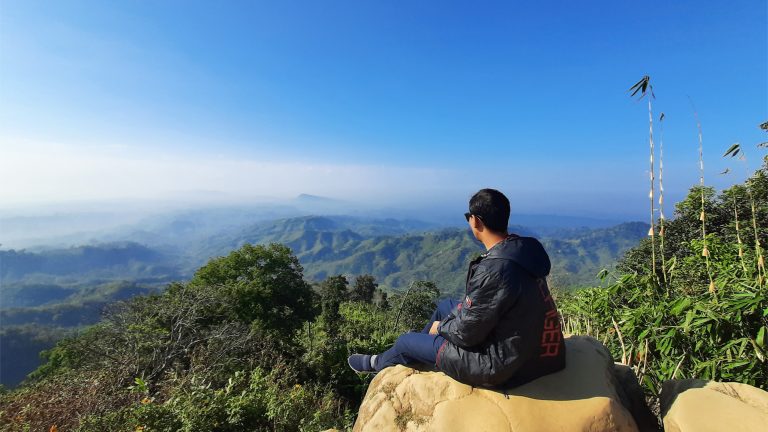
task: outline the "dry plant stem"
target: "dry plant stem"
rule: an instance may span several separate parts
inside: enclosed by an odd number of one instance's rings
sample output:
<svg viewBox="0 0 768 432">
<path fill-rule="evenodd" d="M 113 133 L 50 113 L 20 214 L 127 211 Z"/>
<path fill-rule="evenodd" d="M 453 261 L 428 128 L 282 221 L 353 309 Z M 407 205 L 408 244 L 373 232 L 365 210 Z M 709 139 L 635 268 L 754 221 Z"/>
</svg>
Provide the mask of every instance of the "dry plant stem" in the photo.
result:
<svg viewBox="0 0 768 432">
<path fill-rule="evenodd" d="M 748 274 L 748 271 L 744 260 L 743 245 L 740 234 L 740 228 L 738 215 L 736 194 L 734 191 L 733 203 L 735 222 L 736 233 L 738 248 L 738 254 L 745 276 Z"/>
<path fill-rule="evenodd" d="M 661 260 L 662 264 L 662 274 L 665 285 L 665 287 L 668 285 L 665 256 L 664 251 L 664 239 L 665 235 L 664 226 L 664 221 L 665 217 L 664 212 L 664 207 L 663 170 L 663 124 L 664 114 L 662 113 L 660 117 L 659 123 L 661 136 L 660 137 L 659 171 L 659 201 L 658 199 L 660 217 L 659 218 L 660 229 L 659 231 Z"/>
<path fill-rule="evenodd" d="M 709 251 L 707 246 L 705 221 L 706 219 L 705 208 L 704 185 L 703 143 L 702 129 L 695 106 L 693 109 L 698 131 L 699 151 L 700 184 L 701 194 L 701 211 L 700 218 L 702 230 L 702 236 L 703 246 L 702 255 L 705 257 L 706 269 L 709 281 L 709 292 L 715 295 L 715 287 L 710 266 Z M 691 100 L 691 104 L 693 107 L 693 103 Z"/>
<path fill-rule="evenodd" d="M 685 358 L 685 356 L 681 357 L 681 358 L 673 372 L 671 379 L 675 379 L 676 375 L 678 372 Z"/>
<path fill-rule="evenodd" d="M 622 350 L 622 359 L 621 363 L 625 365 L 629 365 L 627 361 L 627 354 L 626 347 L 624 343 L 622 335 L 618 326 L 614 318 L 612 318 L 612 322 L 617 334 Z"/>
<path fill-rule="evenodd" d="M 751 203 L 751 208 L 753 228 L 755 237 L 755 250 L 757 262 L 758 284 L 760 286 L 765 282 L 765 269 L 764 258 L 759 238 L 759 232 L 757 227 L 755 203 L 751 187 L 751 181 L 748 181 L 747 187 L 749 192 Z"/>
<path fill-rule="evenodd" d="M 652 109 L 651 96 L 648 99 L 649 127 L 650 167 L 649 175 L 650 185 L 649 199 L 650 203 L 650 223 L 651 227 L 649 231 L 649 234 L 651 238 L 652 248 L 652 269 L 654 278 L 657 278 L 656 268 L 655 247 L 656 249 L 655 240 L 655 226 L 654 203 L 654 151 L 653 130 Z"/>
<path fill-rule="evenodd" d="M 400 315 L 401 317 L 402 308 L 407 298 L 413 287 L 415 282 L 412 281 L 408 289 L 405 294 L 401 300 L 396 317 L 393 328 L 393 332 L 395 332 L 399 323 Z"/>
<path fill-rule="evenodd" d="M 752 220 L 755 242 L 754 242 L 756 262 L 758 287 L 762 285 L 765 281 L 765 271 L 764 258 L 759 238 L 759 233 L 756 220 L 756 210 L 754 196 L 752 188 L 752 179 L 750 173 L 748 163 L 742 152 L 742 156 L 741 160 L 744 161 L 746 173 L 748 177 L 746 184 L 747 189 L 750 199 L 750 203 Z"/>
</svg>

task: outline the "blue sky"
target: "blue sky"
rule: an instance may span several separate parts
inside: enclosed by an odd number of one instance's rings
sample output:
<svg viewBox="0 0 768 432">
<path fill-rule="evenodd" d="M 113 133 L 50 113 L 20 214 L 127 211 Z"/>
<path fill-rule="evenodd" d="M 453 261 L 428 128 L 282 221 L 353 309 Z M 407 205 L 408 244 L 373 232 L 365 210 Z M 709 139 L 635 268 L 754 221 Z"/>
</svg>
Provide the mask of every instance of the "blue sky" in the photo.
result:
<svg viewBox="0 0 768 432">
<path fill-rule="evenodd" d="M 0 193 L 5 204 L 113 198 L 127 199 L 163 196 L 200 190 L 219 191 L 235 197 L 282 196 L 309 193 L 369 202 L 462 201 L 478 187 L 493 186 L 508 193 L 521 212 L 643 217 L 647 205 L 648 145 L 647 105 L 630 100 L 625 90 L 646 73 L 651 76 L 655 89 L 654 113 L 665 112 L 665 189 L 674 201 L 698 180 L 696 128 L 688 96 L 694 100 L 703 125 L 707 183 L 721 188 L 745 177 L 739 166 L 731 177 L 717 176 L 729 163 L 719 157 L 732 142 L 742 142 L 755 168 L 761 154 L 753 145 L 766 139 L 756 125 L 768 119 L 768 15 L 765 1 L 550 1 L 534 2 L 398 1 L 148 2 L 4 1 L 0 4 L 0 151 L 0 181 L 7 186 Z"/>
</svg>

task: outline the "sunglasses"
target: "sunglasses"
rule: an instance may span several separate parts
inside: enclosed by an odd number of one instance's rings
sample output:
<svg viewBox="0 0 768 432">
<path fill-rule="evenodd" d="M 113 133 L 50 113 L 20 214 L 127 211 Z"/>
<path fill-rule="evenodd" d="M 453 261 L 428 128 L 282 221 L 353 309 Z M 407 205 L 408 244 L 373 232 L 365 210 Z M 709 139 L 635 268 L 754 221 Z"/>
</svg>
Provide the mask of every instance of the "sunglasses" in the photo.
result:
<svg viewBox="0 0 768 432">
<path fill-rule="evenodd" d="M 474 215 L 476 217 L 479 219 L 484 222 L 482 217 L 478 215 L 474 214 L 471 213 L 471 212 L 468 212 L 464 213 L 465 218 L 468 223 L 470 217 Z"/>
</svg>

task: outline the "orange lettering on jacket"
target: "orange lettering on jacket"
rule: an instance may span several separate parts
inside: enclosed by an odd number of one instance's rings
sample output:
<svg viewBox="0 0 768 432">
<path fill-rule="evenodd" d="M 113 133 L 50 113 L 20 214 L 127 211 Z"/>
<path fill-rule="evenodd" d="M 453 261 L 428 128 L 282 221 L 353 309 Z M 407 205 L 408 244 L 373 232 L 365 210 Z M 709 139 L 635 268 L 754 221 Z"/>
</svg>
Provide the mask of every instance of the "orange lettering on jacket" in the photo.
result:
<svg viewBox="0 0 768 432">
<path fill-rule="evenodd" d="M 538 280 L 538 285 L 547 310 L 544 318 L 542 338 L 540 346 L 541 350 L 540 357 L 554 357 L 559 355 L 560 348 L 562 344 L 562 335 L 559 315 L 557 311 L 556 306 L 546 285 L 546 281 L 543 278 Z"/>
</svg>

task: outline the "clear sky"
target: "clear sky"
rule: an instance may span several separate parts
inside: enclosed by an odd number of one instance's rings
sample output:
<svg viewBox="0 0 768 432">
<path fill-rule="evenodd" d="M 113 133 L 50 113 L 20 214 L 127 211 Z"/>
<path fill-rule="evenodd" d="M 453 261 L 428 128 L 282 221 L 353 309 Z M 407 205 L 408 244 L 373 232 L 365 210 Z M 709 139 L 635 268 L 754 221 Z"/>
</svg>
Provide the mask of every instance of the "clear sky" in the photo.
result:
<svg viewBox="0 0 768 432">
<path fill-rule="evenodd" d="M 650 75 L 655 88 L 654 115 L 665 111 L 665 187 L 672 201 L 698 181 L 696 128 L 688 96 L 694 100 L 703 126 L 707 183 L 720 187 L 744 179 L 744 169 L 735 166 L 730 177 L 717 175 L 729 164 L 720 157 L 730 144 L 741 141 L 755 168 L 762 153 L 753 146 L 767 137 L 757 126 L 768 119 L 768 14 L 765 0 L 703 1 L 399 1 L 92 1 L 0 1 L 0 202 L 5 205 L 113 198 L 145 198 L 215 190 L 235 197 L 258 196 L 285 197 L 303 193 L 386 204 L 418 200 L 463 201 L 479 187 L 492 186 L 509 193 L 515 212 L 642 217 L 647 206 L 648 144 L 647 105 L 631 100 L 625 90 L 644 75 Z"/>
</svg>

